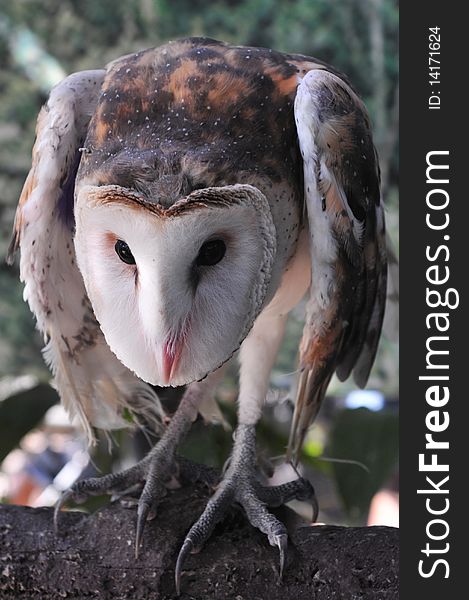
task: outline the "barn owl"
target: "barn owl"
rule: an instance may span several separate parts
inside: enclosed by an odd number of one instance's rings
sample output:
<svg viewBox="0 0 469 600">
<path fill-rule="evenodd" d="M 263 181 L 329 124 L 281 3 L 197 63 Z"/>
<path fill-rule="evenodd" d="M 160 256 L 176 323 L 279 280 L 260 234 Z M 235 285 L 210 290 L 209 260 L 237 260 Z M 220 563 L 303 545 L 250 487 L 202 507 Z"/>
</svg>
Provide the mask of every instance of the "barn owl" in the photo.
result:
<svg viewBox="0 0 469 600">
<path fill-rule="evenodd" d="M 185 537 L 176 567 L 176 587 L 187 552 L 200 547 L 233 501 L 242 506 L 250 522 L 266 534 L 270 543 L 279 548 L 282 569 L 287 539 L 286 527 L 266 509 L 294 498 L 312 498 L 312 486 L 302 478 L 279 487 L 262 486 L 257 467 L 255 433 L 289 311 L 307 294 L 306 320 L 299 350 L 299 373 L 288 455 L 296 461 L 307 429 L 315 417 L 334 371 L 343 381 L 353 372 L 357 385 L 364 386 L 374 359 L 383 319 L 387 271 L 384 213 L 380 196 L 378 163 L 365 106 L 345 78 L 317 59 L 264 49 L 232 46 L 210 39 L 191 37 L 120 58 L 105 69 L 75 73 L 54 88 L 38 119 L 32 166 L 19 201 L 11 250 L 21 249 L 20 267 L 26 298 L 47 341 L 44 353 L 65 406 L 80 418 L 90 438 L 95 426 L 108 429 L 126 425 L 128 413 L 147 423 L 161 422 L 161 409 L 150 385 L 187 387 L 179 407 L 154 448 L 141 462 L 126 471 L 77 482 L 61 501 L 123 490 L 144 481 L 138 506 L 136 553 L 141 545 L 144 525 L 176 466 L 176 448 L 205 402 L 212 398 L 226 362 L 240 355 L 238 421 L 229 465 L 207 508 Z"/>
</svg>

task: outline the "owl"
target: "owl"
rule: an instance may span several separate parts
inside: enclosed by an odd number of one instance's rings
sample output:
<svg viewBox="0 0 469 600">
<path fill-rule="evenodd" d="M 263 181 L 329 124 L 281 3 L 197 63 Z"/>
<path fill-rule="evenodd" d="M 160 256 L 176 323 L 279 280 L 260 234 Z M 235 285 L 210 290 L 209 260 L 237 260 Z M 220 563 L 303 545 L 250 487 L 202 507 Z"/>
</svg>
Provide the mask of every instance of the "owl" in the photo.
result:
<svg viewBox="0 0 469 600">
<path fill-rule="evenodd" d="M 225 365 L 237 354 L 239 361 L 238 423 L 229 464 L 206 510 L 186 535 L 176 566 L 176 588 L 187 553 L 201 547 L 233 501 L 242 506 L 249 521 L 267 535 L 269 542 L 279 548 L 282 571 L 287 541 L 286 527 L 267 509 L 295 498 L 313 499 L 313 487 L 302 478 L 273 488 L 264 485 L 256 460 L 255 428 L 269 387 L 269 376 L 283 336 L 288 313 L 307 295 L 305 327 L 300 345 L 296 400 L 288 452 L 291 460 L 296 462 L 306 431 L 315 417 L 334 371 L 342 381 L 352 373 L 358 386 L 365 386 L 375 356 L 383 318 L 387 272 L 384 219 L 378 163 L 366 109 L 346 78 L 317 59 L 260 48 L 239 47 L 204 38 L 189 38 L 122 57 L 101 70 L 77 72 L 55 87 L 39 115 L 32 164 L 17 209 L 11 252 L 21 249 L 20 269 L 27 300 L 46 339 L 44 354 L 65 407 L 80 419 L 91 441 L 96 427 L 110 430 L 128 424 L 129 414 L 136 423 L 162 424 L 162 411 L 152 386 L 187 386 L 179 407 L 146 458 L 126 471 L 77 482 L 60 502 L 108 492 L 121 492 L 138 483 L 143 485 L 137 512 L 136 554 L 141 545 L 145 521 L 157 505 L 169 477 L 182 467 L 175 450 L 199 412 L 208 412 Z"/>
</svg>

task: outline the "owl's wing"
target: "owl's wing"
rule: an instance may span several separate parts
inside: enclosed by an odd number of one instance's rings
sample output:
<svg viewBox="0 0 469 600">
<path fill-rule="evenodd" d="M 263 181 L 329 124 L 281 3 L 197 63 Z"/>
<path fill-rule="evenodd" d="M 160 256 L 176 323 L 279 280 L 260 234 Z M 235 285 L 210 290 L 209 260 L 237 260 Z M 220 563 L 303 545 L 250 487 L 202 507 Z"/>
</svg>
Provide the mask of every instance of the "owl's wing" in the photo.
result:
<svg viewBox="0 0 469 600">
<path fill-rule="evenodd" d="M 306 74 L 298 88 L 295 103 L 295 117 L 299 144 L 304 164 L 304 195 L 309 226 L 312 275 L 306 322 L 300 347 L 300 375 L 289 446 L 289 456 L 296 460 L 309 425 L 314 420 L 334 371 L 342 381 L 353 371 L 355 382 L 361 387 L 365 387 L 376 353 L 382 324 L 386 295 L 387 266 L 384 215 L 380 194 L 379 167 L 365 107 L 350 87 L 336 75 L 322 70 L 313 70 Z"/>
<path fill-rule="evenodd" d="M 76 72 L 54 88 L 38 117 L 31 169 L 24 185 L 16 213 L 13 237 L 8 259 L 11 264 L 16 248 L 21 250 L 20 275 L 25 284 L 24 295 L 36 317 L 38 326 L 47 343 L 43 353 L 54 375 L 55 383 L 64 404 L 71 414 L 79 417 L 90 441 L 94 440 L 92 425 L 108 429 L 126 426 L 132 413 L 143 414 L 151 423 L 159 419 L 159 404 L 154 392 L 121 364 L 107 346 L 86 293 L 81 274 L 76 264 L 74 244 L 74 185 L 80 159 L 80 148 L 85 138 L 89 122 L 97 103 L 105 70 Z"/>
</svg>

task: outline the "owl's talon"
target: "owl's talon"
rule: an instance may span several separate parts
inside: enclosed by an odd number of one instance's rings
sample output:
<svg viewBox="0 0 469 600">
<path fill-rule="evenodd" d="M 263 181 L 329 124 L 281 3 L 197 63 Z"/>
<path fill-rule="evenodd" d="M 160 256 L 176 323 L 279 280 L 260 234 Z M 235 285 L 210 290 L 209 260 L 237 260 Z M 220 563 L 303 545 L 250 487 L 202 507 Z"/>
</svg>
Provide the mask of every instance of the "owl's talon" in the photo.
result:
<svg viewBox="0 0 469 600">
<path fill-rule="evenodd" d="M 63 506 L 73 497 L 74 493 L 72 489 L 70 489 L 63 493 L 62 495 L 56 503 L 54 507 L 53 522 L 55 536 L 59 534 L 59 518 L 60 512 Z"/>
<path fill-rule="evenodd" d="M 311 523 L 313 523 L 317 522 L 317 520 L 319 512 L 319 506 L 316 495 L 313 492 L 313 496 L 309 499 L 311 503 L 313 512 L 312 515 Z"/>
<path fill-rule="evenodd" d="M 83 482 L 79 481 L 80 482 L 75 483 L 72 487 L 64 492 L 55 504 L 54 509 L 53 519 L 54 531 L 57 536 L 59 533 L 59 517 L 61 510 L 67 502 L 68 503 L 71 499 L 75 504 L 80 504 L 84 503 L 90 494 L 83 491 L 79 485 Z"/>
<path fill-rule="evenodd" d="M 182 568 L 186 558 L 187 558 L 188 554 L 193 553 L 194 545 L 188 534 L 185 539 L 180 551 L 177 559 L 175 571 L 175 584 L 176 592 L 179 597 L 180 594 L 180 584 Z"/>
<path fill-rule="evenodd" d="M 149 516 L 151 505 L 150 503 L 140 501 L 138 505 L 137 514 L 137 521 L 135 543 L 135 558 L 138 559 L 140 549 L 142 545 L 143 538 L 143 534 L 148 516 Z"/>
<path fill-rule="evenodd" d="M 145 474 L 148 467 L 148 457 L 130 468 L 118 473 L 110 474 L 100 477 L 94 477 L 77 481 L 66 491 L 62 495 L 55 505 L 54 514 L 54 529 L 58 534 L 58 526 L 59 514 L 64 505 L 70 501 L 77 503 L 82 503 L 92 496 L 104 495 L 107 494 L 113 496 L 117 494 L 121 496 L 128 490 L 135 487 L 141 480 L 145 478 Z"/>
<path fill-rule="evenodd" d="M 279 558 L 280 562 L 279 567 L 279 582 L 282 581 L 285 563 L 285 559 L 288 542 L 288 537 L 285 533 L 280 535 L 278 535 L 275 541 L 279 549 Z"/>
<path fill-rule="evenodd" d="M 293 499 L 308 500 L 315 498 L 313 486 L 303 478 L 277 486 L 269 487 L 261 485 L 257 469 L 254 426 L 239 425 L 231 458 L 224 477 L 207 505 L 205 510 L 187 534 L 177 560 L 175 577 L 177 594 L 180 594 L 180 582 L 183 565 L 186 558 L 195 548 L 200 549 L 209 538 L 217 523 L 222 520 L 230 506 L 234 503 L 241 505 L 250 523 L 268 536 L 269 544 L 279 548 L 279 580 L 282 579 L 285 567 L 288 536 L 285 526 L 272 514 L 267 510 L 266 506 L 277 507 Z"/>
</svg>

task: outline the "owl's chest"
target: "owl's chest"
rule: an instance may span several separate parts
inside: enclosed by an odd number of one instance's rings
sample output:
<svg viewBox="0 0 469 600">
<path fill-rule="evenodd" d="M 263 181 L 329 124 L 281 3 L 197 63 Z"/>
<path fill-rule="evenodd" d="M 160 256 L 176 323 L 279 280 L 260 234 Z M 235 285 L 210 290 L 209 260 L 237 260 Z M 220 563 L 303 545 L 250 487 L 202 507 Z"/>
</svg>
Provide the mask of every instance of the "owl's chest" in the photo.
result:
<svg viewBox="0 0 469 600">
<path fill-rule="evenodd" d="M 292 254 L 286 265 L 279 269 L 279 273 L 273 274 L 277 279 L 278 283 L 270 292 L 271 299 L 263 312 L 278 316 L 286 315 L 298 304 L 305 294 L 310 284 L 311 278 L 311 261 L 309 249 L 309 230 L 307 225 L 301 227 L 297 242 L 292 247 Z"/>
<path fill-rule="evenodd" d="M 297 250 L 303 225 L 303 203 L 302 182 L 301 178 L 296 179 L 285 177 L 278 181 L 265 177 L 252 177 L 244 183 L 249 183 L 261 190 L 268 200 L 276 231 L 277 249 L 277 262 L 285 267 L 292 259 Z"/>
</svg>

